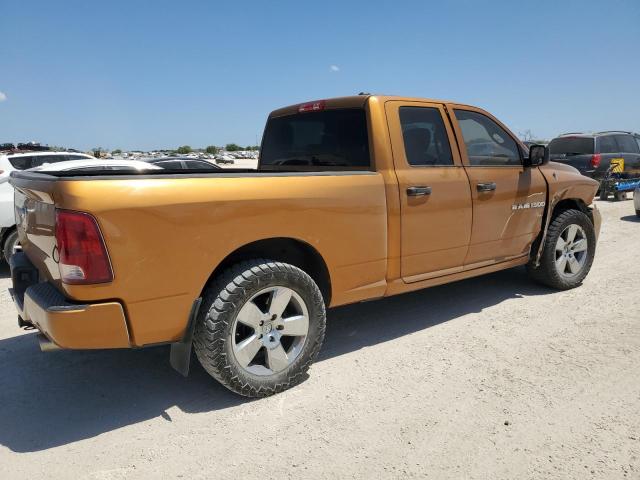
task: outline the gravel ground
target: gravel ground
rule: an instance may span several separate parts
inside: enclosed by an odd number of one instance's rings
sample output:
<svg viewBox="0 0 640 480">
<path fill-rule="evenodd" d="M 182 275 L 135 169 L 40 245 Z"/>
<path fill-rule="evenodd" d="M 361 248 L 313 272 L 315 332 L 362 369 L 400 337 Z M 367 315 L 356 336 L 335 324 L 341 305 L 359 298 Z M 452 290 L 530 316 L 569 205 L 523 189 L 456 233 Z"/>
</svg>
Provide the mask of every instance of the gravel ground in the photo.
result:
<svg viewBox="0 0 640 480">
<path fill-rule="evenodd" d="M 582 288 L 560 293 L 531 284 L 520 268 L 384 300 L 334 309 L 329 315 L 328 335 L 321 356 L 302 385 L 275 397 L 252 401 L 233 395 L 207 377 L 199 365 L 186 380 L 169 368 L 167 348 L 125 351 L 39 353 L 33 333 L 20 332 L 6 288 L 9 284 L 7 269 L 0 270 L 0 478 L 86 478 L 93 479 L 152 478 L 228 479 L 279 478 L 590 479 L 640 478 L 640 222 L 636 220 L 631 201 L 616 203 L 600 202 L 604 223 L 594 266 Z"/>
</svg>

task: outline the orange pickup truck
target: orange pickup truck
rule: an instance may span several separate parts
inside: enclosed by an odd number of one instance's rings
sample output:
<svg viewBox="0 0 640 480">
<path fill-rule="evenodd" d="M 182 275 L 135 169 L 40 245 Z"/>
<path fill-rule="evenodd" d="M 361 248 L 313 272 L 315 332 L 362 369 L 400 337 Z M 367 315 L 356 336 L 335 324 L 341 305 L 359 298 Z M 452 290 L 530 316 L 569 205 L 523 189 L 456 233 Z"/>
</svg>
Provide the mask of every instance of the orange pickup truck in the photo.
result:
<svg viewBox="0 0 640 480">
<path fill-rule="evenodd" d="M 257 170 L 121 172 L 117 171 L 13 172 L 18 233 L 24 251 L 11 259 L 12 293 L 21 325 L 39 329 L 42 349 L 132 348 L 171 343 L 171 364 L 186 376 L 193 348 L 202 366 L 229 389 L 246 396 L 267 396 L 299 383 L 322 346 L 327 308 L 402 293 L 526 264 L 533 279 L 554 288 L 567 289 L 580 285 L 592 265 L 601 218 L 592 201 L 599 185 L 573 168 L 549 162 L 546 147 L 535 145 L 528 149 L 497 119 L 479 108 L 445 101 L 383 96 L 360 95 L 294 105 L 273 111 L 267 119 Z"/>
</svg>

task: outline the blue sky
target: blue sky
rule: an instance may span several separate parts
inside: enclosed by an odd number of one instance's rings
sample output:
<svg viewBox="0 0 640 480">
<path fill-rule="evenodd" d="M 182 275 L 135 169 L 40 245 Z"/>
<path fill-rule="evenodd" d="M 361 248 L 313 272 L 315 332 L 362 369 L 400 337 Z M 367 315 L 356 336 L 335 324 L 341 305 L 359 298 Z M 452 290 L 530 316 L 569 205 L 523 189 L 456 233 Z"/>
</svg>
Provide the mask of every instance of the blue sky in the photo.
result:
<svg viewBox="0 0 640 480">
<path fill-rule="evenodd" d="M 90 147 L 144 149 L 229 143 L 252 144 L 260 137 L 268 111 L 283 105 L 364 91 L 449 99 L 478 105 L 491 111 L 517 133 L 528 129 L 544 139 L 566 131 L 616 129 L 640 130 L 640 0 L 615 1 L 361 1 L 233 1 L 111 1 L 107 2 L 3 0 L 0 14 L 0 142 L 32 140 L 85 149 Z"/>
</svg>

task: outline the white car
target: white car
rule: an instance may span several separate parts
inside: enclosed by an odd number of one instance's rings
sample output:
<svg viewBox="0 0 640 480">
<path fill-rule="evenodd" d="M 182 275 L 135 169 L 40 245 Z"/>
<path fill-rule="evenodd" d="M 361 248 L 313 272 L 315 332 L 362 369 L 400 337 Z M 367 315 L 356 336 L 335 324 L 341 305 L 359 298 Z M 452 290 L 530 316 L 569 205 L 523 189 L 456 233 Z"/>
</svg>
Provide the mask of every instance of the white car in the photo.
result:
<svg viewBox="0 0 640 480">
<path fill-rule="evenodd" d="M 94 159 L 94 157 L 82 153 L 70 152 L 35 151 L 22 151 L 18 152 L 10 151 L 0 152 L 0 257 L 7 260 L 18 247 L 15 224 L 13 198 L 14 194 L 12 186 L 8 183 L 10 172 L 17 170 L 24 170 L 40 166 L 46 163 L 51 164 L 58 162 L 82 159 Z"/>
<path fill-rule="evenodd" d="M 633 199 L 634 197 L 634 205 L 637 218 L 638 217 L 640 217 L 640 186 L 639 186 L 635 189 Z"/>
</svg>

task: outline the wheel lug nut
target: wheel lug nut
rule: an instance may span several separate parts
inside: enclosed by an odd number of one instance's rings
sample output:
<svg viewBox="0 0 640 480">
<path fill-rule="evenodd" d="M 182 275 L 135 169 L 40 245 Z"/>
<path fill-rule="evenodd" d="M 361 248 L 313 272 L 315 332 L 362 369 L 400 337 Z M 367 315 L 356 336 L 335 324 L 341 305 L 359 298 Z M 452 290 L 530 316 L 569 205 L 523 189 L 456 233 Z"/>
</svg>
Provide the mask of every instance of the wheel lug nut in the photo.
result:
<svg viewBox="0 0 640 480">
<path fill-rule="evenodd" d="M 275 315 L 274 313 L 271 318 L 271 321 L 275 320 L 277 317 L 276 313 Z"/>
<path fill-rule="evenodd" d="M 274 341 L 274 337 L 273 336 L 269 336 L 269 340 L 273 342 Z"/>
<path fill-rule="evenodd" d="M 264 324 L 264 321 L 260 321 L 259 324 L 261 326 L 265 325 Z"/>
<path fill-rule="evenodd" d="M 261 333 L 258 338 L 261 339 L 263 338 L 263 336 Z"/>
<path fill-rule="evenodd" d="M 277 328 L 277 330 L 283 330 L 284 328 L 284 326 L 283 325 L 279 325 L 275 328 Z"/>
</svg>

